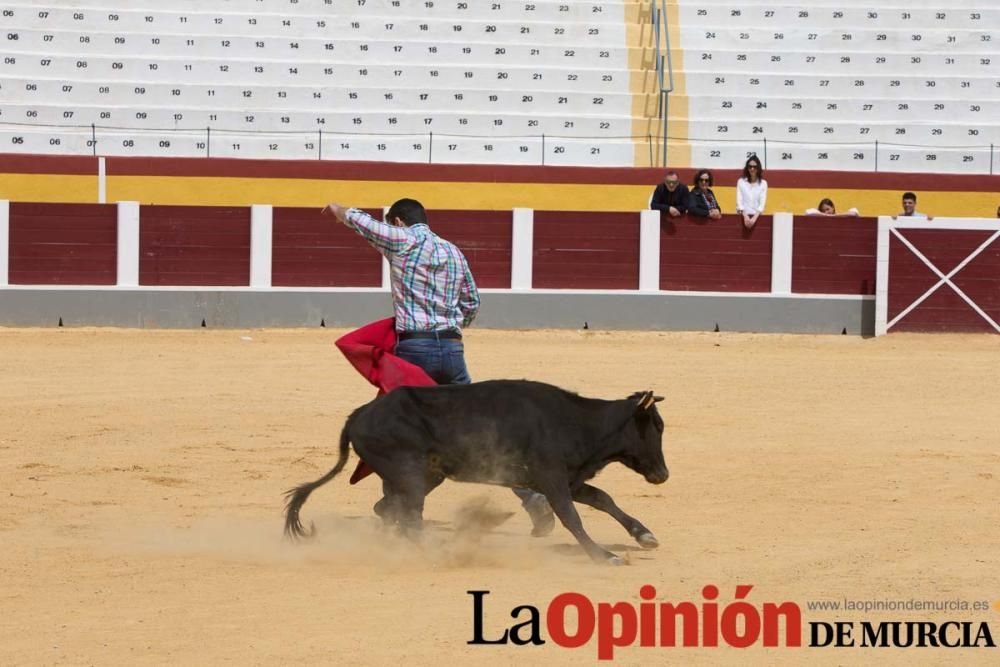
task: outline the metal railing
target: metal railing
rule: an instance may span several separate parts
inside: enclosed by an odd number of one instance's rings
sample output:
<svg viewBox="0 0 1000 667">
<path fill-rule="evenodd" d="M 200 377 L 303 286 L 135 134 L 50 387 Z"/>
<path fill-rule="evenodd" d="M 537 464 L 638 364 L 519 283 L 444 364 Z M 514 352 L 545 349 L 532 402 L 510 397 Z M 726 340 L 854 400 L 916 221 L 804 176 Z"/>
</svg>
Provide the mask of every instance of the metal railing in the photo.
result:
<svg viewBox="0 0 1000 667">
<path fill-rule="evenodd" d="M 655 36 L 655 64 L 657 77 L 659 85 L 658 118 L 662 124 L 662 165 L 666 167 L 668 159 L 668 129 L 669 95 L 674 89 L 672 58 L 669 28 L 667 23 L 666 0 L 660 0 L 659 9 L 655 0 L 651 3 L 652 17 L 652 23 Z M 661 31 L 663 35 L 661 46 Z"/>
</svg>

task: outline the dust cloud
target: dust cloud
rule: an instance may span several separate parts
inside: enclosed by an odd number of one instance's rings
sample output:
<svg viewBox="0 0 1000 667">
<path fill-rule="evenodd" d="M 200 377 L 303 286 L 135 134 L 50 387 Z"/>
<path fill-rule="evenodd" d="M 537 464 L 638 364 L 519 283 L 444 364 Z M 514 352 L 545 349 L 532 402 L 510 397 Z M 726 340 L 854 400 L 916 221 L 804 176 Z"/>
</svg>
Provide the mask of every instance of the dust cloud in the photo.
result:
<svg viewBox="0 0 1000 667">
<path fill-rule="evenodd" d="M 115 539 L 116 547 L 176 557 L 195 556 L 242 562 L 300 564 L 352 562 L 379 569 L 413 571 L 481 567 L 532 569 L 548 565 L 566 567 L 567 554 L 554 552 L 552 543 L 501 529 L 514 512 L 500 510 L 487 495 L 468 498 L 459 504 L 448 522 L 425 521 L 423 533 L 412 539 L 399 534 L 395 528 L 386 528 L 376 516 L 357 517 L 323 514 L 306 521 L 307 530 L 315 529 L 314 536 L 290 540 L 283 535 L 281 517 L 272 520 L 214 517 L 199 520 L 187 527 L 145 526 Z"/>
</svg>

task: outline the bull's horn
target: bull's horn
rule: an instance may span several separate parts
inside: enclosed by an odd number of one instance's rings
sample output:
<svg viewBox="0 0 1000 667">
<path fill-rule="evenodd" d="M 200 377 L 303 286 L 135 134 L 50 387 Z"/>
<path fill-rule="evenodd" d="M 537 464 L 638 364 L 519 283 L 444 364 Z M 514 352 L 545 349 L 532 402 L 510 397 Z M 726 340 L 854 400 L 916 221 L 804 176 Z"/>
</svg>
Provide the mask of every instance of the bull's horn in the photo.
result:
<svg viewBox="0 0 1000 667">
<path fill-rule="evenodd" d="M 654 403 L 656 398 L 652 392 L 646 392 L 642 398 L 641 407 L 644 410 L 648 410 Z"/>
</svg>

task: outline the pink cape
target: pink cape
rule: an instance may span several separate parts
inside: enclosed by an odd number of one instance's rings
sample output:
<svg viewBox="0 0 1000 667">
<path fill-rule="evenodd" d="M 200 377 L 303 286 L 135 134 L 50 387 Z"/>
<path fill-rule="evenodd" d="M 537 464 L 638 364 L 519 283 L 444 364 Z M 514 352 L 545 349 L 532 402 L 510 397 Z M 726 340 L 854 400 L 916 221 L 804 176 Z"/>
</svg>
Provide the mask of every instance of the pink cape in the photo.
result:
<svg viewBox="0 0 1000 667">
<path fill-rule="evenodd" d="M 366 325 L 339 338 L 335 343 L 338 348 L 361 375 L 379 390 L 377 395 L 380 396 L 402 386 L 425 386 L 437 384 L 420 367 L 396 357 L 393 353 L 396 343 L 396 336 L 394 318 L 387 318 Z M 350 479 L 352 485 L 374 472 L 364 461 L 360 461 Z"/>
</svg>

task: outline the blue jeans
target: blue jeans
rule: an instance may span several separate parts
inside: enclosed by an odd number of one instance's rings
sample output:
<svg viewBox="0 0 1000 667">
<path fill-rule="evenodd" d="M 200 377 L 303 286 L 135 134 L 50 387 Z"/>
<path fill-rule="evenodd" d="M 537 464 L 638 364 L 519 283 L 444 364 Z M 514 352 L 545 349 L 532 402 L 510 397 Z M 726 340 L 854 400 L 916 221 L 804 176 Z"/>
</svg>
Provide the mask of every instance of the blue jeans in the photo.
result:
<svg viewBox="0 0 1000 667">
<path fill-rule="evenodd" d="M 447 339 L 419 338 L 400 341 L 396 347 L 396 356 L 421 368 L 438 384 L 471 384 L 471 379 L 464 360 L 464 348 L 462 340 Z"/>
</svg>

